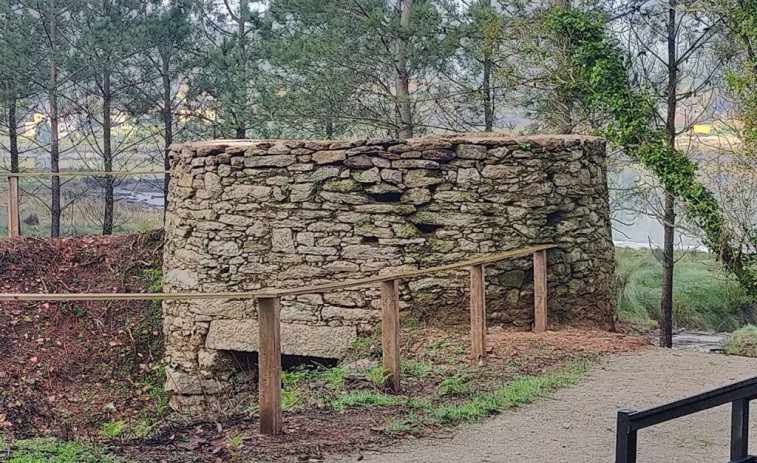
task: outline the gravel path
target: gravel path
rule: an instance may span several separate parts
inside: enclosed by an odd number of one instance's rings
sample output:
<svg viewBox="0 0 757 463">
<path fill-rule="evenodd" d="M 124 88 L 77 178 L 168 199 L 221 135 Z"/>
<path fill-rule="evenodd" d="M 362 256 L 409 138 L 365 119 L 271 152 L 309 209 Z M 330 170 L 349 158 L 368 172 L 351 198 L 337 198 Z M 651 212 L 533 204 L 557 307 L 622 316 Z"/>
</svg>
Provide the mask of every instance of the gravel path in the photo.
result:
<svg viewBox="0 0 757 463">
<path fill-rule="evenodd" d="M 586 380 L 577 386 L 560 390 L 554 396 L 477 424 L 462 427 L 449 438 L 405 441 L 380 453 L 365 453 L 363 462 L 514 462 L 610 463 L 614 461 L 616 411 L 622 408 L 640 409 L 677 399 L 738 380 L 757 375 L 757 359 L 649 348 L 635 354 L 611 357 L 590 372 Z M 640 431 L 638 462 L 643 463 L 680 462 L 728 462 L 730 407 L 724 406 Z M 751 450 L 757 454 L 757 419 L 752 419 Z M 345 462 L 358 460 L 355 455 L 331 460 Z"/>
</svg>

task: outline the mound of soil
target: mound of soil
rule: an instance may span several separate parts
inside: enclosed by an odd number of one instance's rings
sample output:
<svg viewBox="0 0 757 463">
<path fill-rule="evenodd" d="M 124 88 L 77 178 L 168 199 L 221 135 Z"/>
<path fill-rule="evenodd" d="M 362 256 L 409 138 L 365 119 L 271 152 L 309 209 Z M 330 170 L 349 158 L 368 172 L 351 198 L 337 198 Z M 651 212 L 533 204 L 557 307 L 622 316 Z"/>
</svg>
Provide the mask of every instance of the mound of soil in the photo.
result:
<svg viewBox="0 0 757 463">
<path fill-rule="evenodd" d="M 160 303 L 145 301 L 108 301 L 101 302 L 0 302 L 0 433 L 14 436 L 53 435 L 68 439 L 96 435 L 100 432 L 104 423 L 155 418 L 144 415 L 156 413 L 155 407 L 143 407 L 146 402 L 155 403 L 155 396 L 162 394 L 162 372 L 158 366 L 163 353 Z M 93 236 L 60 239 L 20 238 L 0 240 L 0 293 L 60 293 L 137 292 L 160 291 L 161 232 L 137 235 Z"/>
</svg>

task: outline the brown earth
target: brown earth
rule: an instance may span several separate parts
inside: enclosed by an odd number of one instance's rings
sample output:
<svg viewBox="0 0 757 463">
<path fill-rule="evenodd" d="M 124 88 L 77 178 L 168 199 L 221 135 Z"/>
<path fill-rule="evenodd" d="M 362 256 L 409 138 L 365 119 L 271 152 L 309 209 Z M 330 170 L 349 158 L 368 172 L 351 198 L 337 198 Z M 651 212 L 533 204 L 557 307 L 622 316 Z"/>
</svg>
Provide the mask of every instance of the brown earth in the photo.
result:
<svg viewBox="0 0 757 463">
<path fill-rule="evenodd" d="M 146 404 L 154 402 L 162 387 L 159 371 L 162 349 L 160 305 L 145 301 L 131 302 L 110 301 L 106 302 L 0 302 L 0 432 L 18 437 L 47 435 L 74 438 L 96 435 L 103 423 L 120 420 L 155 419 L 154 408 L 144 417 Z M 130 292 L 145 292 L 149 290 L 160 264 L 161 233 L 105 237 L 95 236 L 60 239 L 21 238 L 0 240 L 0 293 Z"/>
<path fill-rule="evenodd" d="M 341 397 L 361 392 L 389 397 L 363 374 L 345 375 L 345 384 L 334 390 L 314 374 L 283 387 L 292 399 L 284 414 L 284 435 L 276 437 L 261 436 L 258 431 L 255 378 L 251 378 L 247 395 L 229 399 L 229 407 L 221 414 L 188 420 L 169 413 L 163 384 L 160 304 L 146 302 L 30 303 L 0 303 L 0 436 L 13 438 L 51 436 L 96 444 L 99 451 L 129 461 L 295 461 L 320 460 L 325 454 L 383 448 L 390 442 L 446 433 L 451 424 L 422 419 L 410 429 L 389 429 L 415 411 L 400 405 L 369 406 L 352 404 L 340 409 L 333 406 Z M 647 339 L 599 331 L 564 328 L 539 335 L 489 327 L 487 361 L 479 366 L 469 358 L 469 330 L 466 326 L 429 327 L 405 317 L 402 331 L 403 391 L 397 397 L 410 401 L 425 400 L 433 396 L 434 406 L 463 404 L 471 399 L 467 394 L 434 395 L 443 381 L 454 376 L 464 376 L 473 386 L 470 394 L 490 392 L 517 377 L 550 372 L 571 361 L 594 360 L 605 353 L 633 351 L 648 343 Z M 58 240 L 25 238 L 0 240 L 0 292 L 134 292 L 159 291 L 160 234 L 107 237 L 84 237 Z M 351 360 L 375 364 L 380 356 L 380 341 L 369 337 L 353 349 Z"/>
</svg>

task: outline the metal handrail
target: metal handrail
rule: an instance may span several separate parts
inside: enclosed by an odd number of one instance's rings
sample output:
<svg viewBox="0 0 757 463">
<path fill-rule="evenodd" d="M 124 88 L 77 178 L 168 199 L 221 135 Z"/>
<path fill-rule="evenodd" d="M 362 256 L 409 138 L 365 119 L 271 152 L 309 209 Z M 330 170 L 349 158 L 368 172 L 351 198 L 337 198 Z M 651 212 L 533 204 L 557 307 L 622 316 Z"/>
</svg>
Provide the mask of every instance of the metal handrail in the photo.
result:
<svg viewBox="0 0 757 463">
<path fill-rule="evenodd" d="M 734 383 L 666 404 L 640 411 L 626 410 L 619 410 L 617 418 L 616 463 L 635 463 L 637 459 L 637 431 L 655 425 L 729 403 L 732 403 L 731 426 L 730 459 L 729 463 L 757 463 L 757 457 L 749 456 L 748 447 L 749 412 L 750 401 L 757 398 L 757 376 L 738 382 Z"/>
</svg>

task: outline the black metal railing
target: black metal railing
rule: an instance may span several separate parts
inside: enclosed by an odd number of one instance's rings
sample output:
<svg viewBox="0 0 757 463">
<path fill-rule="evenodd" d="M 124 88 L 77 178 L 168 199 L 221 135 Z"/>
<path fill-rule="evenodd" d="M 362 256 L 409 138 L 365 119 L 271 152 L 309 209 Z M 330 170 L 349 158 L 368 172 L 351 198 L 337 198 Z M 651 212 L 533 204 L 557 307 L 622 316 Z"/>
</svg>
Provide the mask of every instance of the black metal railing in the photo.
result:
<svg viewBox="0 0 757 463">
<path fill-rule="evenodd" d="M 748 448 L 749 411 L 750 401 L 757 398 L 757 377 L 745 380 L 680 400 L 641 411 L 622 410 L 618 412 L 617 425 L 616 456 L 616 463 L 635 463 L 637 452 L 637 431 L 658 424 L 728 403 L 732 403 L 731 422 L 730 463 L 757 463 L 757 457 L 749 455 Z"/>
</svg>

